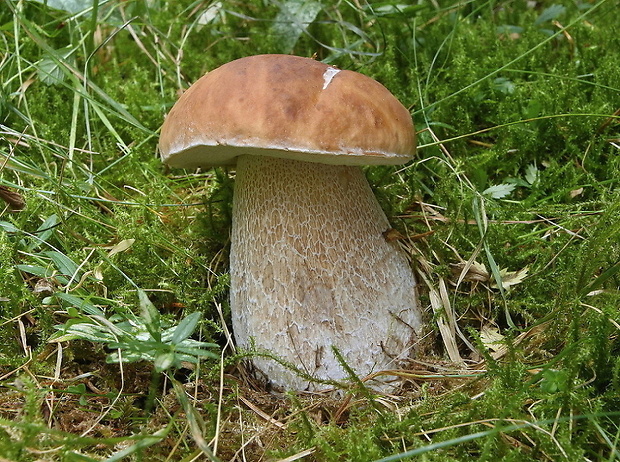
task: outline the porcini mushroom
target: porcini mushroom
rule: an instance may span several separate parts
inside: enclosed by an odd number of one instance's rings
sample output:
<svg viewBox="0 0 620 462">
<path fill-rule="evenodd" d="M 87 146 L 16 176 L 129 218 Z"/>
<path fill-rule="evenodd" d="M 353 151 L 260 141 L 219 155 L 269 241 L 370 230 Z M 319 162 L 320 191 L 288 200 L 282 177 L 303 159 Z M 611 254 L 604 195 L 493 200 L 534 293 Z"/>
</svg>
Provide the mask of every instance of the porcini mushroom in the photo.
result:
<svg viewBox="0 0 620 462">
<path fill-rule="evenodd" d="M 361 377 L 383 369 L 396 367 L 409 356 L 422 322 L 416 296 L 414 275 L 407 259 L 395 242 L 389 242 L 384 235 L 390 226 L 362 171 L 360 165 L 401 164 L 411 159 L 415 150 L 415 133 L 409 112 L 384 86 L 362 74 L 336 68 L 308 58 L 285 55 L 258 55 L 235 60 L 207 73 L 183 94 L 167 116 L 162 127 L 159 148 L 164 162 L 174 167 L 189 168 L 236 164 L 230 258 L 230 302 L 234 335 L 239 346 L 265 350 L 321 380 L 340 380 L 348 376 L 331 349 L 336 347 L 348 365 Z M 252 362 L 277 386 L 298 390 L 318 388 L 316 384 L 268 357 L 255 357 Z"/>
</svg>

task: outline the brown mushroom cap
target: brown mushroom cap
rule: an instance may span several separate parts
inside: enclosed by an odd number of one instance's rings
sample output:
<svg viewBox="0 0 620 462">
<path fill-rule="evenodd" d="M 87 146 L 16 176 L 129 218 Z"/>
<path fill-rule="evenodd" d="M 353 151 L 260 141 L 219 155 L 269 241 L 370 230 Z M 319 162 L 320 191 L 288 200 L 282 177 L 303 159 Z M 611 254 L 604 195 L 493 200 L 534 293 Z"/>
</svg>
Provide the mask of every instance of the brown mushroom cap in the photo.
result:
<svg viewBox="0 0 620 462">
<path fill-rule="evenodd" d="M 171 110 L 162 126 L 159 147 L 163 161 L 172 166 L 190 168 L 234 164 L 237 156 L 244 154 L 269 156 L 330 164 L 353 165 L 402 164 L 411 159 L 415 151 L 415 133 L 410 113 L 384 86 L 369 77 L 352 71 L 342 70 L 308 58 L 286 55 L 257 55 L 232 61 L 206 74 L 186 91 Z"/>
</svg>

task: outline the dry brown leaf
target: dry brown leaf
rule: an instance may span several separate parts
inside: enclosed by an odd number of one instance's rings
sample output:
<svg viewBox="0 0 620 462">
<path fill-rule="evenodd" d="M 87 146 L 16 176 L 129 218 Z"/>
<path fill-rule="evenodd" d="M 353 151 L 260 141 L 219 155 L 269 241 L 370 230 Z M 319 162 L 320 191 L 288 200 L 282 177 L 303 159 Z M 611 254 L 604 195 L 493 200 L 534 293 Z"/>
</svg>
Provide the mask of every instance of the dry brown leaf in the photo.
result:
<svg viewBox="0 0 620 462">
<path fill-rule="evenodd" d="M 584 190 L 584 189 L 582 186 L 581 188 L 575 189 L 571 191 L 570 192 L 570 197 L 573 198 L 574 198 L 582 194 Z"/>
<path fill-rule="evenodd" d="M 512 286 L 519 284 L 527 277 L 529 269 L 527 266 L 517 271 L 508 271 L 505 267 L 505 269 L 500 270 L 500 274 L 502 281 L 502 285 L 504 289 L 508 289 Z"/>
<path fill-rule="evenodd" d="M 495 352 L 496 352 L 502 348 L 504 336 L 499 332 L 498 328 L 487 324 L 482 327 L 480 334 L 480 337 L 483 344 L 486 348 Z"/>
<path fill-rule="evenodd" d="M 119 242 L 119 243 L 112 247 L 108 254 L 108 258 L 118 253 L 125 251 L 131 247 L 134 243 L 136 239 L 126 239 Z"/>
<path fill-rule="evenodd" d="M 23 196 L 19 193 L 9 188 L 4 186 L 0 186 L 0 199 L 3 199 L 9 206 L 10 210 L 15 211 L 20 211 L 24 209 L 26 204 Z"/>
<path fill-rule="evenodd" d="M 474 261 L 467 269 L 467 262 L 461 262 L 453 265 L 453 273 L 459 277 L 461 277 L 461 273 L 466 269 L 466 273 L 462 278 L 463 281 L 478 282 L 484 282 L 489 280 L 490 276 L 485 266 L 481 263 Z"/>
</svg>

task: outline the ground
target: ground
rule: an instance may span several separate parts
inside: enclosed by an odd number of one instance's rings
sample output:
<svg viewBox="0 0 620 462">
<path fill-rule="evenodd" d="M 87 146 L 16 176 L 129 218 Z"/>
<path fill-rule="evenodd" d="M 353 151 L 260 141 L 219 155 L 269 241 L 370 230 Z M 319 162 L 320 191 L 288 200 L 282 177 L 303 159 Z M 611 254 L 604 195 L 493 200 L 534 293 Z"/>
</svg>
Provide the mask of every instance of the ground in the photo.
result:
<svg viewBox="0 0 620 462">
<path fill-rule="evenodd" d="M 620 252 L 620 110 L 619 27 L 615 1 L 562 1 L 383 2 L 255 1 L 179 2 L 6 1 L 0 9 L 0 459 L 13 461 L 178 460 L 407 460 L 421 455 L 430 461 L 616 460 L 620 433 L 619 288 Z M 178 95 L 205 72 L 233 59 L 258 53 L 294 53 L 360 72 L 382 82 L 412 113 L 419 139 L 415 161 L 400 167 L 369 167 L 365 172 L 394 229 L 391 235 L 411 255 L 428 324 L 416 358 L 403 370 L 390 373 L 401 385 L 392 394 L 377 394 L 353 377 L 336 390 L 322 393 L 282 393 L 255 379 L 245 363 L 250 352 L 232 351 L 228 307 L 228 252 L 234 169 L 188 171 L 165 168 L 156 156 L 159 126 Z"/>
</svg>

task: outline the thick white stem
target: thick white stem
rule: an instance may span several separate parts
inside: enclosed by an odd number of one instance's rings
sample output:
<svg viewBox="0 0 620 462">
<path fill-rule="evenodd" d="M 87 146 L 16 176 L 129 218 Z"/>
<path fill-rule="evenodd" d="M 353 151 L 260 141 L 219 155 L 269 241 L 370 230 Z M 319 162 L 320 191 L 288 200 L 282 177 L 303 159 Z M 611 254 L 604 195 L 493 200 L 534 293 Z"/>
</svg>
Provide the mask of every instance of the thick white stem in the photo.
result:
<svg viewBox="0 0 620 462">
<path fill-rule="evenodd" d="M 390 226 L 359 167 L 327 165 L 268 157 L 242 156 L 238 159 L 234 198 L 231 261 L 231 312 L 236 341 L 241 346 L 250 347 L 253 338 L 257 349 L 268 350 L 280 358 L 321 379 L 342 379 L 348 377 L 332 353 L 332 346 L 337 347 L 350 367 L 361 377 L 379 370 L 397 367 L 400 360 L 409 356 L 421 321 L 415 293 L 415 280 L 408 262 L 395 243 L 386 241 L 383 234 Z M 312 384 L 270 359 L 256 358 L 253 362 L 275 384 L 290 389 L 316 388 Z"/>
</svg>

